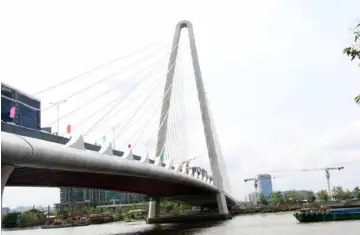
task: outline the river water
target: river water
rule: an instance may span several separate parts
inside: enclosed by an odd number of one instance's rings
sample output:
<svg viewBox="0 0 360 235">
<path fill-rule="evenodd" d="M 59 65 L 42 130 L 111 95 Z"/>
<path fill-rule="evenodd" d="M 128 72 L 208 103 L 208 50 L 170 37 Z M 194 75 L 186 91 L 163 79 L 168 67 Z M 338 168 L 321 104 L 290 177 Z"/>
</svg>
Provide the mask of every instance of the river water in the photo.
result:
<svg viewBox="0 0 360 235">
<path fill-rule="evenodd" d="M 191 223 L 180 225 L 167 224 L 165 225 L 148 225 L 143 222 L 118 222 L 100 225 L 92 225 L 80 227 L 57 229 L 48 229 L 44 230 L 40 228 L 24 230 L 10 231 L 1 231 L 5 235 L 33 235 L 37 234 L 46 235 L 65 235 L 69 234 L 74 235 L 139 235 L 166 235 L 170 234 L 177 235 L 195 235 L 200 234 L 219 235 L 235 234 L 248 235 L 327 235 L 331 234 L 352 235 L 360 235 L 360 221 L 326 222 L 303 224 L 298 223 L 291 213 L 278 213 L 274 214 L 264 214 L 237 216 L 231 220 L 219 222 L 199 223 Z"/>
</svg>

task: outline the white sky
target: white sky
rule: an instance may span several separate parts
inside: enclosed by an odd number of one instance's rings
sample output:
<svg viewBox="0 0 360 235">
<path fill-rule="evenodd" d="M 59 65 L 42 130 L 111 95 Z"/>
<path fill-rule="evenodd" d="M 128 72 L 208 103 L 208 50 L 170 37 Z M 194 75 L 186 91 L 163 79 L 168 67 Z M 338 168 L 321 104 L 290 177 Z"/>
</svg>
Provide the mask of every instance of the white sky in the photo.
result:
<svg viewBox="0 0 360 235">
<path fill-rule="evenodd" d="M 0 18 L 1 30 L 0 45 L 1 81 L 9 84 L 31 94 L 87 71 L 101 64 L 141 48 L 154 41 L 158 42 L 148 50 L 74 82 L 40 96 L 44 109 L 51 102 L 57 101 L 88 85 L 125 67 L 154 51 L 155 55 L 141 65 L 123 73 L 68 101 L 60 106 L 62 116 L 105 91 L 112 89 L 109 93 L 75 114 L 61 120 L 60 133 L 65 132 L 67 124 L 72 124 L 76 133 L 84 132 L 107 111 L 96 112 L 96 110 L 116 98 L 143 77 L 146 73 L 137 74 L 130 83 L 126 79 L 136 72 L 161 59 L 158 73 L 146 80 L 133 96 L 122 103 L 110 118 L 86 137 L 88 141 L 101 140 L 101 136 L 108 132 L 108 128 L 123 120 L 145 102 L 154 110 L 162 93 L 167 65 L 167 56 L 170 50 L 175 25 L 180 20 L 187 19 L 193 23 L 203 77 L 226 163 L 234 195 L 240 199 L 253 190 L 252 184 L 243 184 L 243 179 L 264 172 L 274 172 L 289 169 L 325 167 L 340 164 L 345 166 L 345 171 L 332 173 L 332 184 L 352 188 L 360 183 L 355 177 L 360 164 L 360 108 L 352 99 L 359 93 L 360 81 L 359 67 L 342 54 L 342 49 L 352 42 L 351 27 L 359 21 L 360 2 L 355 0 L 343 2 L 334 0 L 302 1 L 298 0 L 212 1 L 144 1 L 128 1 L 3 1 L 0 7 Z M 186 102 L 189 150 L 192 155 L 203 154 L 205 146 L 203 138 L 190 61 L 186 41 L 183 37 L 181 67 Z M 59 190 L 54 188 L 5 188 L 3 206 L 38 205 L 48 205 L 59 201 Z M 145 152 L 140 142 L 147 142 L 150 147 L 154 145 L 156 119 L 144 113 L 138 118 L 134 129 L 122 134 L 116 145 L 123 149 L 132 141 L 138 142 L 138 153 Z M 279 178 L 273 182 L 275 190 L 300 189 L 310 189 L 317 190 L 326 186 L 324 172 L 312 172 L 290 177 Z M 43 113 L 42 122 L 45 126 L 56 121 L 56 109 L 52 108 Z M 140 138 L 130 136 L 145 124 L 149 122 L 149 130 Z M 207 159 L 201 158 L 194 163 L 208 168 Z M 156 88 L 154 94 L 147 98 L 152 87 Z M 107 138 L 111 139 L 111 131 Z"/>
</svg>

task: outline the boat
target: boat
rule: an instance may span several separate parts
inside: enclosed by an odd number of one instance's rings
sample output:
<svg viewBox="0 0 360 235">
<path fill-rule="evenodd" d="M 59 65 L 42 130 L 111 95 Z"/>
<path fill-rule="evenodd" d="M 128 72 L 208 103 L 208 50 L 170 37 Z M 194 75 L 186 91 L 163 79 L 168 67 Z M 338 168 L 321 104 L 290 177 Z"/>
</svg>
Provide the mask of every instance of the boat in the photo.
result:
<svg viewBox="0 0 360 235">
<path fill-rule="evenodd" d="M 124 220 L 124 222 L 132 222 L 137 221 L 143 219 L 147 218 L 146 217 L 146 213 L 145 210 L 139 209 L 134 209 L 136 210 L 131 210 L 126 213 Z"/>
<path fill-rule="evenodd" d="M 300 222 L 313 222 L 334 221 L 355 220 L 360 220 L 360 207 L 355 207 L 357 208 L 343 208 L 339 209 L 323 208 L 312 208 L 302 209 L 294 213 L 294 217 Z"/>
<path fill-rule="evenodd" d="M 71 227 L 71 225 L 69 224 L 65 224 L 65 223 L 63 224 L 49 224 L 41 225 L 42 230 L 43 229 L 58 228 L 62 228 Z"/>
<path fill-rule="evenodd" d="M 90 224 L 92 223 L 87 219 L 80 219 L 82 220 L 77 220 L 69 222 L 64 221 L 52 223 L 41 225 L 42 230 L 43 229 L 60 228 L 72 227 L 83 226 L 91 225 Z"/>
</svg>

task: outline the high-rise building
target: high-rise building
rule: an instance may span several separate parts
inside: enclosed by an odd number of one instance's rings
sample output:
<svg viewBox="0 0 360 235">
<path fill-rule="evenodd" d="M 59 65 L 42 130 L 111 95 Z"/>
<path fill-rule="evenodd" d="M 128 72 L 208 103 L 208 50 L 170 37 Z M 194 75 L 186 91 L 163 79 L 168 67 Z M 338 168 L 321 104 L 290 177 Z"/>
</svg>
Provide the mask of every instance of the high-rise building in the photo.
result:
<svg viewBox="0 0 360 235">
<path fill-rule="evenodd" d="M 84 201 L 84 196 L 86 189 L 74 188 L 60 188 L 60 203 L 68 203 L 73 202 Z"/>
<path fill-rule="evenodd" d="M 40 100 L 37 99 L 4 83 L 1 83 L 1 120 L 4 122 L 8 122 L 13 123 L 17 125 L 32 129 L 40 130 L 41 126 L 41 112 L 40 110 L 41 104 Z"/>
<path fill-rule="evenodd" d="M 260 174 L 258 175 L 257 176 L 258 182 L 258 186 L 259 190 L 258 191 L 259 193 L 264 195 L 268 202 L 270 199 L 273 191 L 272 186 L 272 182 L 271 175 L 269 174 Z"/>
<path fill-rule="evenodd" d="M 128 204 L 139 203 L 148 201 L 148 197 L 144 195 L 140 194 L 124 192 L 109 191 L 103 190 L 88 189 L 72 188 L 60 188 L 60 203 L 71 203 L 75 202 L 88 201 L 92 203 L 96 204 L 113 201 L 120 204 Z"/>
<path fill-rule="evenodd" d="M 60 188 L 60 203 L 67 203 L 85 201 L 89 201 L 96 204 L 101 202 L 101 203 L 106 201 L 105 194 L 105 190 L 86 189 L 76 188 Z"/>
<path fill-rule="evenodd" d="M 105 202 L 106 201 L 105 194 L 106 191 L 104 190 L 85 189 L 84 189 L 84 202 L 85 200 L 89 200 L 89 201 L 96 204 L 101 202 Z"/>
<path fill-rule="evenodd" d="M 144 195 L 140 194 L 124 192 L 106 191 L 105 195 L 106 201 L 115 201 L 120 204 L 128 204 L 139 203 L 148 201 L 148 197 Z"/>
</svg>

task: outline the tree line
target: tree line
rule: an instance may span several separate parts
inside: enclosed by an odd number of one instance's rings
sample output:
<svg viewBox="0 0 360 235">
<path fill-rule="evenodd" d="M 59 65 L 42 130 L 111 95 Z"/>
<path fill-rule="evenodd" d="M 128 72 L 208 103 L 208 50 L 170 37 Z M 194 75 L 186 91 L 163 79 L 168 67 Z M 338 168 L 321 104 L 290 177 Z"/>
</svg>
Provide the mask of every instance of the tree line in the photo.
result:
<svg viewBox="0 0 360 235">
<path fill-rule="evenodd" d="M 5 228 L 18 228 L 39 226 L 41 225 L 43 220 L 47 217 L 45 215 L 42 211 L 33 208 L 33 209 L 27 211 L 22 213 L 18 212 L 12 212 L 2 216 L 2 227 Z"/>
<path fill-rule="evenodd" d="M 264 194 L 260 194 L 258 198 L 258 203 L 262 205 L 269 205 L 267 204 L 276 205 L 289 205 L 300 204 L 305 200 L 310 203 L 313 203 L 317 199 L 321 201 L 326 201 L 324 202 L 330 201 L 330 197 L 328 194 L 327 190 L 321 190 L 315 194 L 313 191 L 308 191 L 306 195 L 300 193 L 294 190 L 292 190 L 287 192 L 283 195 L 280 191 L 273 192 L 271 196 L 269 202 L 266 198 Z M 353 199 L 360 200 L 360 189 L 357 185 L 351 192 L 349 189 L 344 190 L 341 186 L 337 186 L 332 189 L 331 194 L 332 200 L 337 201 L 341 201 L 345 200 L 345 201 Z"/>
<path fill-rule="evenodd" d="M 120 221 L 127 217 L 127 212 L 132 210 L 141 209 L 147 212 L 149 207 L 148 204 L 135 204 L 125 207 L 117 207 L 115 210 L 111 208 L 93 208 L 85 206 L 78 208 L 71 208 L 65 207 L 61 209 L 57 209 L 49 214 L 51 216 L 55 216 L 64 220 L 72 217 L 79 216 L 83 216 L 87 217 L 91 215 L 98 215 L 98 219 L 103 223 L 116 221 Z M 2 228 L 18 228 L 33 227 L 42 225 L 45 221 L 47 216 L 44 211 L 42 211 L 34 208 L 23 213 L 17 212 L 12 212 L 2 216 Z M 170 201 L 165 200 L 160 202 L 160 209 L 162 213 L 181 213 L 191 209 L 190 205 L 183 203 L 170 202 Z M 143 219 L 138 215 L 131 215 L 133 219 Z"/>
</svg>

